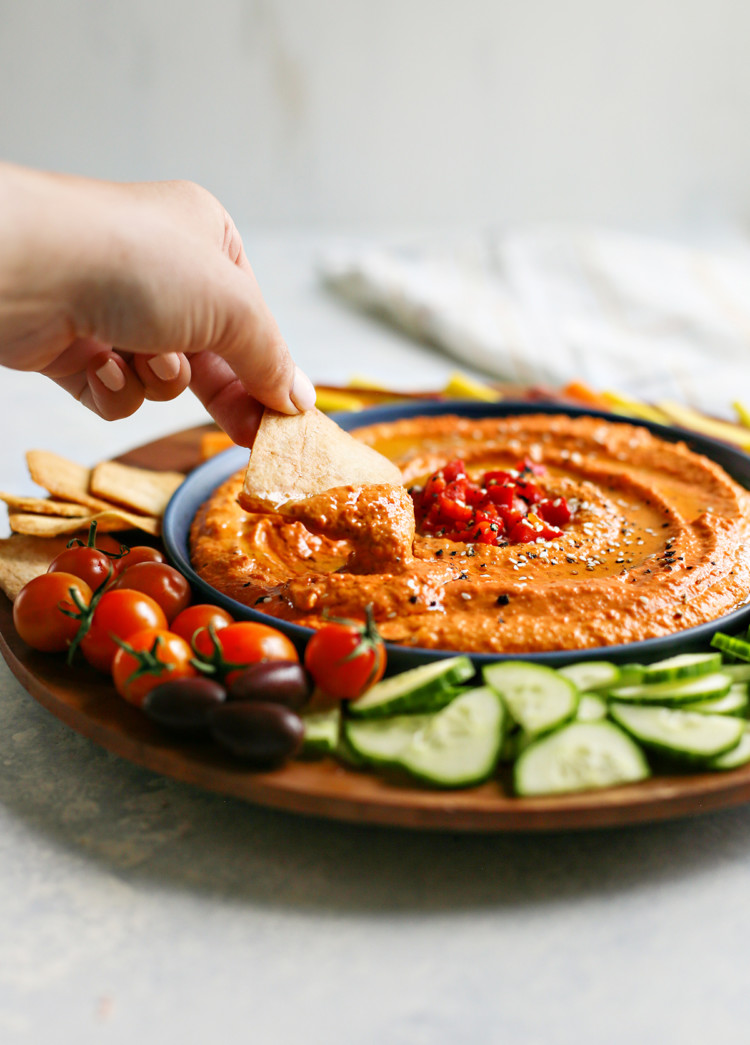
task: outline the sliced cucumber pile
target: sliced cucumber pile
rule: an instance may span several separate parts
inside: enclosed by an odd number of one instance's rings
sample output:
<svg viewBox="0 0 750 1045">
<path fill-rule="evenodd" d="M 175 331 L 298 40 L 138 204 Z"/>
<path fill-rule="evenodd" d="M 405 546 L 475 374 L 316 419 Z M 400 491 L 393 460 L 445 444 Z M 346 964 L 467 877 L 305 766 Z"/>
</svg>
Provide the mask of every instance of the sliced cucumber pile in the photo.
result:
<svg viewBox="0 0 750 1045">
<path fill-rule="evenodd" d="M 445 658 L 383 680 L 359 698 L 336 710 L 305 715 L 304 754 L 330 754 L 357 768 L 404 772 L 433 787 L 460 788 L 476 785 L 492 777 L 500 763 L 510 763 L 514 792 L 527 797 L 611 787 L 643 780 L 650 776 L 652 756 L 696 769 L 726 772 L 750 763 L 750 641 L 717 634 L 712 642 L 716 652 L 682 654 L 651 664 L 615 665 L 605 661 L 582 661 L 557 670 L 521 660 L 505 660 L 483 667 L 481 684 L 473 683 L 474 667 L 467 656 Z"/>
</svg>

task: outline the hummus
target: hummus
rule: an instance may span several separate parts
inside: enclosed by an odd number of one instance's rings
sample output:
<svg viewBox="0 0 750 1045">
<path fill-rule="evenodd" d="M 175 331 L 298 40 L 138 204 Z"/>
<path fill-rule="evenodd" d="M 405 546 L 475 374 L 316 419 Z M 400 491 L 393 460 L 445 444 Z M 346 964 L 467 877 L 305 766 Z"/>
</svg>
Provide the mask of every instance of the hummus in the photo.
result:
<svg viewBox="0 0 750 1045">
<path fill-rule="evenodd" d="M 285 514 L 248 514 L 237 505 L 243 474 L 228 479 L 196 515 L 191 534 L 193 564 L 200 575 L 218 590 L 269 615 L 312 627 L 320 627 L 324 616 L 360 616 L 369 603 L 383 637 L 389 641 L 421 647 L 496 653 L 517 653 L 591 648 L 661 636 L 713 620 L 750 599 L 750 495 L 713 462 L 680 444 L 665 442 L 641 427 L 593 418 L 534 414 L 478 420 L 447 416 L 414 418 L 358 429 L 356 436 L 398 464 L 405 486 L 342 487 L 285 510 Z M 469 475 L 511 467 L 524 456 L 546 468 L 540 482 L 549 498 L 564 497 L 574 514 L 559 536 L 523 544 L 467 544 L 414 532 L 414 515 L 407 489 L 458 457 L 464 461 Z"/>
</svg>

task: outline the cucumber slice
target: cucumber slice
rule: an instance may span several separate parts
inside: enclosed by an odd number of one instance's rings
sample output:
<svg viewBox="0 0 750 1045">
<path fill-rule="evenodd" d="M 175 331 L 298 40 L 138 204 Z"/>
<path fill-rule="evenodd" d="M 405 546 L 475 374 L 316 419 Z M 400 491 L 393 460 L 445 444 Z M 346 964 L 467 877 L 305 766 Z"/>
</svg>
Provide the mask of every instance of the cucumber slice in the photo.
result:
<svg viewBox="0 0 750 1045">
<path fill-rule="evenodd" d="M 620 684 L 621 672 L 617 666 L 609 662 L 603 661 L 590 661 L 566 665 L 559 669 L 559 673 L 574 683 L 580 692 L 586 692 L 609 689 Z"/>
<path fill-rule="evenodd" d="M 750 661 L 750 643 L 741 639 L 717 632 L 712 638 L 711 645 L 724 652 L 744 661 Z"/>
<path fill-rule="evenodd" d="M 722 662 L 721 653 L 704 653 L 692 654 L 688 653 L 678 655 L 667 659 L 643 666 L 642 683 L 649 684 L 665 681 L 681 680 L 709 674 L 721 671 Z"/>
<path fill-rule="evenodd" d="M 734 683 L 750 681 L 750 663 L 742 664 L 725 664 L 722 668 L 722 673 L 729 675 Z"/>
<path fill-rule="evenodd" d="M 353 719 L 346 720 L 343 727 L 344 737 L 353 751 L 364 761 L 376 765 L 390 765 L 398 763 L 398 757 L 419 730 L 423 729 L 433 717 L 429 714 L 399 715 L 391 718 Z"/>
<path fill-rule="evenodd" d="M 695 701 L 721 697 L 729 691 L 733 682 L 729 675 L 722 672 L 714 672 L 710 674 L 675 682 L 662 682 L 617 688 L 610 691 L 609 695 L 612 699 L 625 702 L 641 704 L 660 704 L 679 705 Z"/>
<path fill-rule="evenodd" d="M 706 764 L 706 768 L 714 770 L 730 770 L 750 763 L 750 728 L 746 725 L 743 733 L 737 746 L 727 752 L 712 759 Z"/>
<path fill-rule="evenodd" d="M 706 761 L 734 748 L 739 742 L 745 727 L 743 721 L 731 716 L 710 714 L 666 707 L 654 707 L 638 706 L 615 702 L 610 705 L 610 713 L 613 719 L 643 745 L 673 757 L 689 761 Z"/>
<path fill-rule="evenodd" d="M 443 707 L 456 696 L 456 687 L 467 681 L 474 675 L 474 668 L 470 658 L 459 656 L 429 663 L 393 676 L 379 682 L 358 699 L 350 702 L 348 706 L 349 713 L 356 717 L 382 717 L 403 714 L 432 711 Z"/>
<path fill-rule="evenodd" d="M 579 695 L 575 684 L 553 669 L 523 661 L 508 661 L 489 665 L 482 670 L 485 682 L 503 698 L 514 721 L 528 734 L 536 735 L 553 729 L 574 716 L 578 705 Z"/>
<path fill-rule="evenodd" d="M 465 692 L 456 698 L 444 709 L 430 716 L 430 721 L 418 731 L 399 755 L 399 764 L 412 775 L 435 786 L 452 788 L 472 786 L 485 780 L 495 771 L 503 741 L 506 712 L 502 699 L 489 687 L 478 687 Z"/>
<path fill-rule="evenodd" d="M 651 773 L 643 753 L 627 734 L 608 721 L 595 722 L 573 722 L 531 744 L 519 757 L 514 768 L 514 789 L 518 795 L 529 796 L 581 791 L 608 787 L 645 780 Z"/>
<path fill-rule="evenodd" d="M 342 727 L 335 752 L 335 757 L 346 765 L 356 769 L 361 769 L 367 766 L 366 760 L 355 751 L 351 746 Z"/>
<path fill-rule="evenodd" d="M 304 729 L 304 734 L 302 751 L 303 755 L 333 754 L 337 748 L 340 734 L 341 714 L 340 705 L 324 711 L 307 713 L 301 716 Z"/>
<path fill-rule="evenodd" d="M 602 720 L 607 717 L 607 705 L 604 699 L 594 693 L 583 693 L 580 697 L 578 706 L 575 717 L 577 721 L 593 721 Z"/>
<path fill-rule="evenodd" d="M 698 711 L 704 713 L 727 714 L 744 716 L 749 706 L 748 688 L 746 683 L 735 683 L 726 695 L 708 700 L 692 702 L 685 708 L 690 711 Z"/>
</svg>

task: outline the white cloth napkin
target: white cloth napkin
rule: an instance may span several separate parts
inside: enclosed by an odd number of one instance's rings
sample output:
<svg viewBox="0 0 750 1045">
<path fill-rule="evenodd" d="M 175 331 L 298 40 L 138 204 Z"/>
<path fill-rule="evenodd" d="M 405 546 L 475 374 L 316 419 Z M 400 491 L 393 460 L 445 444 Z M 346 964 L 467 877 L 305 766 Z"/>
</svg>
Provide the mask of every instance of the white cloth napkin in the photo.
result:
<svg viewBox="0 0 750 1045">
<path fill-rule="evenodd" d="M 560 385 L 579 377 L 597 389 L 610 389 L 645 400 L 677 399 L 715 414 L 728 414 L 731 401 L 741 398 L 750 406 L 750 242 L 734 238 L 711 248 L 600 230 L 550 227 L 502 236 L 493 236 L 449 248 L 348 247 L 329 252 L 322 260 L 321 273 L 326 284 L 358 306 L 376 312 L 420 339 L 431 342 L 468 366 L 504 380 Z"/>
</svg>

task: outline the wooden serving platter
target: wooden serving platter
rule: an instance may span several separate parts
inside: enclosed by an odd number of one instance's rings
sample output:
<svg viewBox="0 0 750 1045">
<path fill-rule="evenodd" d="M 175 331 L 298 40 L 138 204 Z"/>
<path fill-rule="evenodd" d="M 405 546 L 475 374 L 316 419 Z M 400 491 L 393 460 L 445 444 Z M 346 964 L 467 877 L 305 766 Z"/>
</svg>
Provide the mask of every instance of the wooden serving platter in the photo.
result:
<svg viewBox="0 0 750 1045">
<path fill-rule="evenodd" d="M 750 766 L 723 773 L 657 776 L 643 783 L 620 788 L 546 798 L 518 799 L 509 794 L 500 779 L 468 790 L 441 792 L 345 767 L 332 760 L 294 761 L 274 771 L 254 772 L 209 742 L 185 741 L 160 730 L 144 714 L 118 697 L 108 679 L 82 664 L 69 669 L 62 658 L 33 652 L 18 638 L 13 627 L 10 601 L 0 594 L 0 650 L 14 673 L 33 698 L 73 729 L 121 757 L 159 773 L 217 792 L 269 807 L 340 820 L 411 828 L 462 831 L 522 831 L 604 827 L 692 815 L 750 801 Z M 201 438 L 209 426 L 181 432 L 139 448 L 119 458 L 126 463 L 186 472 L 198 463 Z"/>
</svg>

